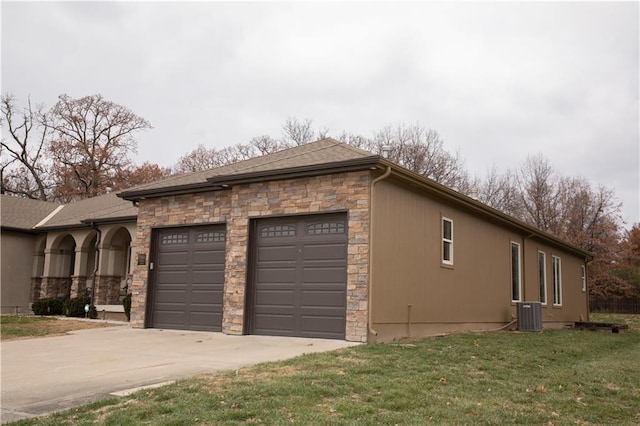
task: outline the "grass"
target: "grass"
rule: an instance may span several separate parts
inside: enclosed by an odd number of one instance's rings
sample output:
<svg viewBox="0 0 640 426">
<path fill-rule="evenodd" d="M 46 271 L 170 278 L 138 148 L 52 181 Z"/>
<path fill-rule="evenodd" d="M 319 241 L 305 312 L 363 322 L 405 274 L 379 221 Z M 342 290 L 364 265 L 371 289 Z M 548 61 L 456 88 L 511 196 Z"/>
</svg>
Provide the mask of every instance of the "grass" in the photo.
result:
<svg viewBox="0 0 640 426">
<path fill-rule="evenodd" d="M 640 424 L 640 372 L 638 361 L 640 350 L 640 318 L 636 316 L 597 316 L 592 321 L 629 322 L 630 329 L 619 334 L 572 330 L 546 330 L 542 333 L 497 332 L 489 333 L 464 333 L 415 341 L 365 345 L 327 353 L 307 355 L 283 362 L 263 364 L 250 368 L 201 376 L 161 388 L 142 391 L 127 397 L 108 399 L 39 419 L 22 420 L 21 425 L 80 425 L 91 424 L 114 425 L 142 424 L 155 425 L 282 424 L 475 424 Z"/>
<path fill-rule="evenodd" d="M 2 316 L 0 319 L 0 340 L 5 341 L 32 338 L 51 336 L 64 334 L 74 330 L 112 326 L 113 324 L 97 321 L 84 321 L 69 319 L 60 319 L 53 317 L 13 316 Z"/>
</svg>

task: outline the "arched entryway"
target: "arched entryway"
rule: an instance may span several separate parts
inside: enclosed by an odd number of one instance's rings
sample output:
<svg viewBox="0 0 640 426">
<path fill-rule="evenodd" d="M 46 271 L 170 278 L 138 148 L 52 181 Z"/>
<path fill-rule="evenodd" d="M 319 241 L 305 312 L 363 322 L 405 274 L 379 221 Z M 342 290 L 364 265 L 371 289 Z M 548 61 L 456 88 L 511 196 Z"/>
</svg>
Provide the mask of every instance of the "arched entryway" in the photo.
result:
<svg viewBox="0 0 640 426">
<path fill-rule="evenodd" d="M 76 242 L 71 234 L 61 234 L 52 243 L 50 248 L 45 249 L 45 257 L 40 295 L 42 297 L 50 297 L 69 298 L 71 294 L 72 276 L 74 272 L 76 253 Z"/>
<path fill-rule="evenodd" d="M 100 246 L 100 260 L 95 283 L 96 285 L 94 295 L 96 304 L 112 305 L 121 303 L 122 297 L 126 294 L 128 285 L 128 280 L 131 270 L 131 244 L 132 238 L 127 228 L 123 227 L 114 227 L 105 231 L 103 235 L 103 242 Z"/>
</svg>

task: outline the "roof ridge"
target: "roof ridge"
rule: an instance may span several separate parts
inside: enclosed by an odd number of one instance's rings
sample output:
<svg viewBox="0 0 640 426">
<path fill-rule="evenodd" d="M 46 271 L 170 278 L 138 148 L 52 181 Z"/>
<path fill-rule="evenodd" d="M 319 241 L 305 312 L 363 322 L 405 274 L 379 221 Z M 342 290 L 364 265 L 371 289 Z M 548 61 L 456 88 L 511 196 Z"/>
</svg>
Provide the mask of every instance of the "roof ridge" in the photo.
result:
<svg viewBox="0 0 640 426">
<path fill-rule="evenodd" d="M 288 159 L 299 157 L 303 155 L 307 155 L 313 152 L 316 152 L 331 148 L 342 143 L 332 138 L 324 138 L 317 141 L 301 145 L 287 149 L 286 148 L 282 150 L 269 154 L 268 154 L 262 158 L 275 154 L 289 150 L 293 150 L 297 148 L 301 148 L 324 141 L 332 142 L 332 146 L 324 146 L 313 149 L 290 156 L 285 157 Z M 272 159 L 272 160 L 264 162 L 263 165 L 267 165 L 282 160 L 280 159 Z M 245 167 L 239 167 L 238 172 L 254 167 L 255 166 L 250 164 Z M 254 158 L 260 158 L 259 156 Z"/>
<path fill-rule="evenodd" d="M 67 205 L 65 204 L 61 204 L 38 223 L 31 228 L 34 229 L 43 226 L 50 220 L 61 210 Z"/>
</svg>

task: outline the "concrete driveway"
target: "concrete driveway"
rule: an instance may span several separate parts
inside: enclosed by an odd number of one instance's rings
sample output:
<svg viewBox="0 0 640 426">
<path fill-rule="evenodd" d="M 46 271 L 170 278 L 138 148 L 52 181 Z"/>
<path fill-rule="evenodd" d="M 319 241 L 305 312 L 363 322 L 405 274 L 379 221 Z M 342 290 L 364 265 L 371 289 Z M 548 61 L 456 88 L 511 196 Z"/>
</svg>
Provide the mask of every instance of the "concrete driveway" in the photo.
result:
<svg viewBox="0 0 640 426">
<path fill-rule="evenodd" d="M 349 342 L 321 339 L 256 336 L 231 336 L 218 333 L 147 329 L 133 329 L 127 326 L 79 330 L 68 335 L 2 343 L 1 378 L 1 422 L 41 415 L 87 403 L 115 393 L 122 395 L 135 388 L 162 383 L 217 370 L 233 369 L 258 363 L 292 358 L 305 353 L 328 351 L 355 345 Z"/>
</svg>

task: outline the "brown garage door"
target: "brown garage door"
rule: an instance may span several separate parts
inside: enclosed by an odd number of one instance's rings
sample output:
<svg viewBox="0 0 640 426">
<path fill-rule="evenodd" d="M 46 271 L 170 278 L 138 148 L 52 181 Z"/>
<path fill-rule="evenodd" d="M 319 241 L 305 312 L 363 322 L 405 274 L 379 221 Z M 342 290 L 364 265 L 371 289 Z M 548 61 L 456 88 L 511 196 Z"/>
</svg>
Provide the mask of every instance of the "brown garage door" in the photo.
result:
<svg viewBox="0 0 640 426">
<path fill-rule="evenodd" d="M 149 327 L 160 328 L 208 331 L 221 331 L 222 317 L 222 299 L 224 279 L 225 251 L 225 225 L 214 226 L 175 228 L 155 230 L 155 253 L 152 272 L 151 308 Z"/>
<path fill-rule="evenodd" d="M 254 334 L 345 339 L 347 241 L 347 217 L 345 213 L 301 217 L 256 220 L 253 224 L 252 235 L 254 242 L 252 264 L 251 289 L 249 296 L 249 332 Z"/>
</svg>

